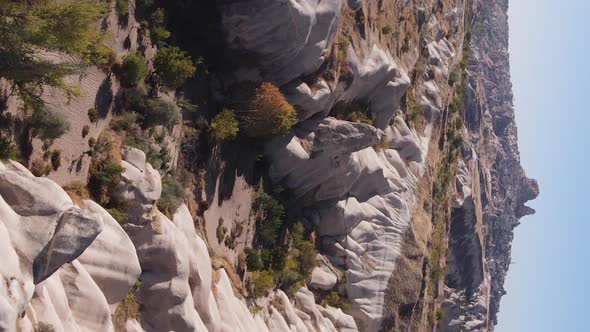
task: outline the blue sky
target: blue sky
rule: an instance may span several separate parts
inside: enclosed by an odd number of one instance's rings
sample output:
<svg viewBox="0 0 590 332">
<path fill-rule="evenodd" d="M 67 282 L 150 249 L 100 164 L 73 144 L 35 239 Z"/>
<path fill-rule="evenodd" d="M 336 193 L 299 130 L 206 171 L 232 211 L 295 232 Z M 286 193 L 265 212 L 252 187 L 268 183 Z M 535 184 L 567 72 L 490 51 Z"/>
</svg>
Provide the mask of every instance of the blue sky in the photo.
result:
<svg viewBox="0 0 590 332">
<path fill-rule="evenodd" d="M 588 144 L 590 140 L 590 117 L 586 102 L 590 93 L 590 47 L 587 43 L 590 35 L 590 0 L 510 0 L 510 57 L 521 158 L 528 175 L 538 179 L 542 195 L 531 204 L 537 211 L 536 215 L 524 218 L 516 230 L 512 253 L 514 263 L 511 267 L 506 282 L 507 295 L 502 298 L 497 332 L 590 332 L 587 321 L 590 307 L 590 224 L 587 217 L 590 207 L 588 199 L 590 163 Z"/>
</svg>

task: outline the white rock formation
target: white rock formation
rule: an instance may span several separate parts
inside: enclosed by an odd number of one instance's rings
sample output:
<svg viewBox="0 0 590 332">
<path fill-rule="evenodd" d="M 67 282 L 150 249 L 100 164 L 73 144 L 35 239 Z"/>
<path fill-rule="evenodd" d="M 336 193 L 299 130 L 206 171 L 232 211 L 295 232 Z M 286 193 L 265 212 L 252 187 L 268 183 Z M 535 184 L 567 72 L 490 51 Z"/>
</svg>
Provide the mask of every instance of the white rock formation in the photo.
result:
<svg viewBox="0 0 590 332">
<path fill-rule="evenodd" d="M 51 325 L 57 331 L 113 331 L 111 313 L 135 282 L 140 270 L 132 243 L 118 224 L 104 209 L 88 200 L 84 206 L 75 206 L 69 196 L 56 184 L 47 178 L 37 178 L 16 162 L 6 161 L 0 163 L 0 235 L 3 239 L 0 251 L 3 261 L 0 271 L 1 284 L 0 289 L 0 304 L 4 307 L 0 316 L 0 331 L 15 331 L 18 323 L 20 330 L 29 331 L 41 323 Z"/>
</svg>

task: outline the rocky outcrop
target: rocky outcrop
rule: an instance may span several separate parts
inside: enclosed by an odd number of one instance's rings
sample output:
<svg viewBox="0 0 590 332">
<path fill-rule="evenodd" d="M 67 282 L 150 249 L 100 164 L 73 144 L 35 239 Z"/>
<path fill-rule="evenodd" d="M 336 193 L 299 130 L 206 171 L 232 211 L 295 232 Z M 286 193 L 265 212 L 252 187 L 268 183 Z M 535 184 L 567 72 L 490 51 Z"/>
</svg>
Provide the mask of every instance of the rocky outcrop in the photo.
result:
<svg viewBox="0 0 590 332">
<path fill-rule="evenodd" d="M 236 289 L 235 281 L 224 268 L 213 269 L 207 246 L 195 231 L 193 219 L 186 205 L 181 205 L 171 220 L 157 210 L 154 204 L 159 198 L 161 189 L 160 176 L 145 160 L 145 153 L 133 148 L 125 148 L 123 179 L 116 191 L 117 197 L 126 201 L 129 206 L 129 219 L 122 227 L 102 207 L 90 200 L 73 201 L 57 184 L 48 179 L 35 177 L 18 163 L 7 161 L 0 163 L 0 216 L 3 240 L 0 249 L 5 260 L 0 272 L 3 281 L 0 290 L 0 331 L 32 331 L 39 326 L 49 326 L 56 331 L 163 331 L 284 331 L 283 326 L 297 326 L 297 331 L 358 331 L 354 320 L 339 309 L 318 306 L 312 293 L 304 287 L 296 294 L 296 305 L 279 290 L 262 301 L 262 313 L 251 314 L 248 303 Z M 136 283 L 140 286 L 133 290 L 140 306 L 139 321 L 132 318 L 118 326 L 114 316 L 122 301 Z M 282 303 L 280 308 L 274 308 L 272 303 Z"/>
<path fill-rule="evenodd" d="M 95 330 L 113 331 L 111 316 L 115 308 L 135 282 L 140 270 L 132 243 L 118 224 L 103 208 L 89 201 L 81 206 L 75 205 L 67 194 L 54 182 L 45 178 L 37 178 L 19 164 L 9 161 L 0 163 L 0 186 L 2 234 L 5 238 L 2 242 L 2 255 L 5 259 L 0 276 L 4 279 L 0 300 L 4 305 L 0 321 L 0 331 L 14 331 L 17 327 L 25 331 L 42 324 L 50 324 L 56 331 Z"/>
</svg>

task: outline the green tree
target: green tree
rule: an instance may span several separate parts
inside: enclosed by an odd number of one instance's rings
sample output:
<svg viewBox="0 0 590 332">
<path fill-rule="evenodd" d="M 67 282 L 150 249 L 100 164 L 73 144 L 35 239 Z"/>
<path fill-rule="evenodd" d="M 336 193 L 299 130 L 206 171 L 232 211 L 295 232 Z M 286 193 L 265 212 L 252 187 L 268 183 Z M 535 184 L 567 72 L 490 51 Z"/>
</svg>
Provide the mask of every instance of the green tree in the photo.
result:
<svg viewBox="0 0 590 332">
<path fill-rule="evenodd" d="M 121 66 L 119 70 L 119 77 L 124 86 L 135 86 L 144 80 L 147 75 L 148 71 L 147 66 L 143 57 L 137 54 L 130 54 L 125 57 Z"/>
<path fill-rule="evenodd" d="M 263 264 L 260 255 L 259 251 L 253 248 L 246 248 L 245 250 L 247 266 L 250 271 L 257 271 L 262 269 L 263 268 Z"/>
<path fill-rule="evenodd" d="M 106 14 L 106 4 L 93 0 L 66 0 L 60 1 L 41 0 L 37 1 L 0 1 L 0 76 L 6 79 L 11 83 L 10 88 L 24 101 L 23 109 L 27 112 L 39 109 L 45 105 L 41 98 L 45 86 L 61 88 L 70 95 L 74 95 L 75 89 L 64 82 L 63 78 L 78 71 L 81 65 L 68 62 L 55 62 L 38 55 L 41 50 L 62 52 L 73 54 L 83 53 L 93 46 L 99 43 L 103 33 L 96 28 L 97 20 Z"/>
<path fill-rule="evenodd" d="M 225 109 L 215 116 L 211 122 L 210 127 L 210 131 L 211 137 L 215 140 L 221 141 L 226 140 L 231 140 L 235 138 L 239 131 L 239 124 L 237 120 L 233 111 L 229 109 Z"/>
<path fill-rule="evenodd" d="M 196 67 L 190 57 L 183 51 L 179 48 L 174 46 L 169 46 L 167 47 L 163 47 L 159 49 L 154 61 L 154 66 L 162 84 L 166 87 L 173 90 L 181 86 L 186 80 L 194 75 L 196 71 Z"/>
</svg>

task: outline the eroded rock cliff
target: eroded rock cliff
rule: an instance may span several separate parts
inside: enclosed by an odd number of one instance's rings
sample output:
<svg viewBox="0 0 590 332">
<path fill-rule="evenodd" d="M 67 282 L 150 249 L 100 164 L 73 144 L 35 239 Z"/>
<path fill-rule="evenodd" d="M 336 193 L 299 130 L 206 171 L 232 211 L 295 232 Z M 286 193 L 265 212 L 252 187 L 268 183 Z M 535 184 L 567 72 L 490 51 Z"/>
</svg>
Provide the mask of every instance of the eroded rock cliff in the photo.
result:
<svg viewBox="0 0 590 332">
<path fill-rule="evenodd" d="M 0 163 L 0 251 L 0 331 L 35 331 L 48 326 L 58 331 L 490 331 L 494 327 L 509 261 L 513 230 L 520 218 L 535 211 L 523 205 L 540 193 L 536 182 L 526 177 L 519 160 L 508 60 L 507 1 L 451 0 L 436 1 L 248 0 L 192 5 L 209 15 L 207 22 L 220 32 L 215 43 L 240 56 L 224 69 L 189 83 L 182 93 L 152 92 L 159 99 L 183 106 L 179 122 L 152 128 L 162 138 L 156 158 L 152 143 L 141 144 L 136 137 L 151 139 L 148 129 L 110 126 L 119 135 L 108 158 L 123 169 L 107 199 L 94 201 L 63 189 L 49 178 L 35 177 L 19 163 L 7 160 Z M 291 289 L 272 284 L 263 296 L 254 297 L 244 251 L 254 244 L 261 212 L 255 206 L 262 187 L 261 177 L 289 193 L 288 216 L 312 230 L 309 239 L 319 253 L 308 277 Z M 234 88 L 244 83 L 273 82 L 297 111 L 297 122 L 289 132 L 269 140 L 253 156 L 246 145 L 203 142 L 203 135 L 193 135 L 207 115 L 186 101 L 208 90 L 200 106 L 225 105 Z M 98 138 L 105 133 L 118 103 L 129 104 L 116 76 L 92 66 L 80 84 L 86 95 L 69 105 L 62 95 L 43 96 L 74 121 L 74 130 L 54 143 L 68 153 L 67 163 L 48 176 L 63 185 L 75 178 L 84 181 L 102 152 L 88 141 L 71 138 L 91 122 L 80 118 L 92 104 L 104 106 L 99 120 L 85 133 Z M 126 26 L 116 14 L 119 4 L 111 4 L 104 25 L 117 58 L 133 52 L 142 52 L 150 68 L 156 50 L 148 37 L 155 19 L 141 25 L 135 18 L 135 1 L 131 1 Z M 189 194 L 173 212 L 158 208 L 171 174 L 191 173 L 181 185 Z M 33 157 L 44 156 L 43 141 L 33 140 Z M 207 162 L 188 154 L 209 149 Z M 254 170 L 264 154 L 269 169 Z M 186 30 L 179 43 L 204 43 L 208 40 L 186 40 Z M 8 111 L 15 113 L 19 102 L 12 99 Z M 147 153 L 120 142 L 146 148 Z M 289 240 L 280 245 L 293 249 Z M 290 229 L 280 236 L 288 240 Z"/>
</svg>

